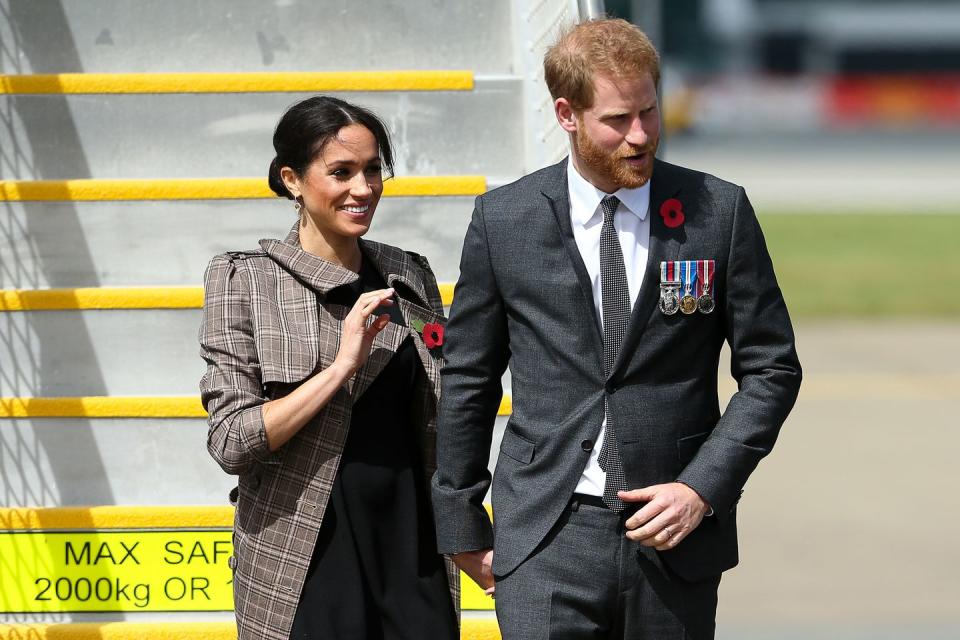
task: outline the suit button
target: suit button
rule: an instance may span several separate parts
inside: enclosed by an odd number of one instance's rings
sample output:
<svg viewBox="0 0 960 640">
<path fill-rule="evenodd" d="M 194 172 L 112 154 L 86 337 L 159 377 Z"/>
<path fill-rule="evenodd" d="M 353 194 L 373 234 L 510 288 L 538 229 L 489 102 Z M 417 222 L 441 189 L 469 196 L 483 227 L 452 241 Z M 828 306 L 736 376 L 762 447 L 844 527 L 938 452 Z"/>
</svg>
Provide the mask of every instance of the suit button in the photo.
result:
<svg viewBox="0 0 960 640">
<path fill-rule="evenodd" d="M 593 440 L 586 439 L 581 442 L 581 449 L 586 452 L 591 452 L 594 446 Z"/>
</svg>

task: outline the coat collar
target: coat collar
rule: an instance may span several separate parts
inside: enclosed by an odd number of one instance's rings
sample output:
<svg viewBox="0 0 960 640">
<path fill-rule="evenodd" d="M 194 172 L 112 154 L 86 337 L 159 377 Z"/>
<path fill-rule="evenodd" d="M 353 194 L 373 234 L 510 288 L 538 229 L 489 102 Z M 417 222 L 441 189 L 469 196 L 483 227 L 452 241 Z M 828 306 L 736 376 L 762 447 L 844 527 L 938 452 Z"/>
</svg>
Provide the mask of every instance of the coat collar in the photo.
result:
<svg viewBox="0 0 960 640">
<path fill-rule="evenodd" d="M 260 246 L 275 262 L 319 294 L 324 295 L 336 287 L 355 282 L 359 278 L 358 274 L 344 267 L 304 251 L 299 242 L 299 222 L 294 224 L 284 240 L 268 239 L 260 240 Z M 392 246 L 361 239 L 359 243 L 361 250 L 376 267 L 390 287 L 398 288 L 397 284 L 412 294 L 417 303 L 429 309 L 430 307 L 419 269 L 405 252 Z"/>
</svg>

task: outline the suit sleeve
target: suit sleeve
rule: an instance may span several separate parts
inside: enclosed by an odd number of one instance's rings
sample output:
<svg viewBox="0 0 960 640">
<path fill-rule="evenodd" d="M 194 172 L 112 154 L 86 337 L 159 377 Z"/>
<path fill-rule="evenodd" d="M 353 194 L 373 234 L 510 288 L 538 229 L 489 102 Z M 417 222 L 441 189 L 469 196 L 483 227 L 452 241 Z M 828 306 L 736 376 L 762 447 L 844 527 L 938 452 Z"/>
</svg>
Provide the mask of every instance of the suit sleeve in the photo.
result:
<svg viewBox="0 0 960 640">
<path fill-rule="evenodd" d="M 461 272 L 446 328 L 444 354 L 446 363 L 442 372 L 442 391 L 438 422 L 438 468 L 433 478 L 432 487 L 439 551 L 447 554 L 493 547 L 493 530 L 483 502 L 492 478 L 487 468 L 495 419 L 502 396 L 501 378 L 510 359 L 505 308 L 492 266 L 481 198 L 477 199 L 476 207 L 465 238 L 460 267 Z"/>
<path fill-rule="evenodd" d="M 773 447 L 782 424 L 795 403 L 801 380 L 801 369 L 795 349 L 794 334 L 786 307 L 758 221 L 743 189 L 737 191 L 725 285 L 726 338 L 731 348 L 731 372 L 738 384 L 738 392 L 734 394 L 716 427 L 678 479 L 692 487 L 705 498 L 721 521 L 732 511 L 748 478 L 760 461 Z"/>
<path fill-rule="evenodd" d="M 199 335 L 201 357 L 207 362 L 207 369 L 200 382 L 201 400 L 208 414 L 208 451 L 221 467 L 229 474 L 243 474 L 255 464 L 276 462 L 277 455 L 269 450 L 262 415 L 262 406 L 265 402 L 260 375 L 260 368 L 254 336 L 249 296 L 234 259 L 220 255 L 212 260 L 206 271 L 203 315 Z"/>
</svg>

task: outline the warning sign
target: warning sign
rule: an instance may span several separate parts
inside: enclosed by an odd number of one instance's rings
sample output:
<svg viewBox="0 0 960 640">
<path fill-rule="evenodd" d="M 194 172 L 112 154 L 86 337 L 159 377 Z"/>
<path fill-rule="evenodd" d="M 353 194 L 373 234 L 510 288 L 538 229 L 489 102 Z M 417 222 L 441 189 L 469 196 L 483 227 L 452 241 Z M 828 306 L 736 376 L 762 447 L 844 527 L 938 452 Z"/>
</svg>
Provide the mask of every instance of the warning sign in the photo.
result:
<svg viewBox="0 0 960 640">
<path fill-rule="evenodd" d="M 232 574 L 227 561 L 232 554 L 231 530 L 176 530 L 73 532 L 0 532 L 0 612 L 209 611 L 233 610 Z"/>
<path fill-rule="evenodd" d="M 177 530 L 167 530 L 75 532 L 14 531 L 0 532 L 0 613 L 172 611 L 228 611 L 233 609 L 232 574 L 227 561 L 233 552 L 231 530 Z M 493 602 L 465 574 L 461 574 L 462 608 L 466 610 L 493 609 Z"/>
</svg>

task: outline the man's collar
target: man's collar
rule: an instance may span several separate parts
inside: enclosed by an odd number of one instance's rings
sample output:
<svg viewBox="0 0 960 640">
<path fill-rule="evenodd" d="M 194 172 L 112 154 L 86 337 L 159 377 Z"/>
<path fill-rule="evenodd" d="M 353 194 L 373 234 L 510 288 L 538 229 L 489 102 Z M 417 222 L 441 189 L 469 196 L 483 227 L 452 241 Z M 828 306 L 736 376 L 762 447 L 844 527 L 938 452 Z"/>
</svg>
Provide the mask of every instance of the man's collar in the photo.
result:
<svg viewBox="0 0 960 640">
<path fill-rule="evenodd" d="M 586 180 L 575 168 L 571 156 L 568 160 L 567 173 L 571 203 L 571 216 L 573 223 L 585 226 L 598 215 L 598 207 L 601 201 L 607 194 Z M 632 189 L 621 188 L 613 194 L 618 198 L 626 209 L 636 215 L 640 220 L 644 220 L 649 210 L 651 180 L 641 187 Z"/>
</svg>

